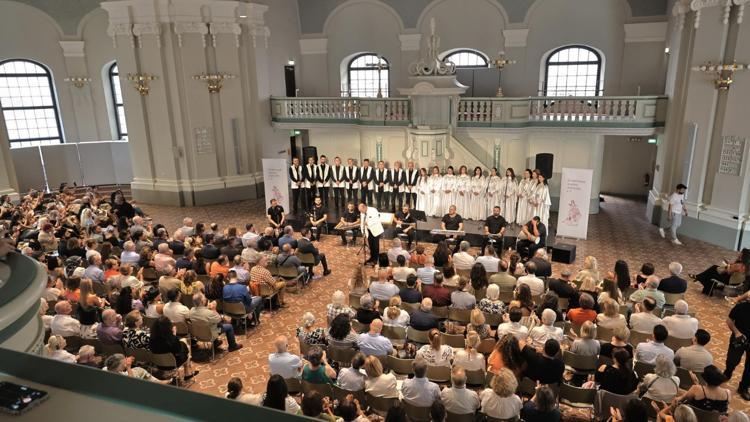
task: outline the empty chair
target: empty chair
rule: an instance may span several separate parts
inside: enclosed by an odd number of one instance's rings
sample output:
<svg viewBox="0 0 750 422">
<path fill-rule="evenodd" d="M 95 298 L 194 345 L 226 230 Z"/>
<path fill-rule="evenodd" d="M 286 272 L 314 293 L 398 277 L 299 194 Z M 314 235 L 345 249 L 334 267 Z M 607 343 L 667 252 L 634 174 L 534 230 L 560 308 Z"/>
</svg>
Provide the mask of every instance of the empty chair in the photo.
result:
<svg viewBox="0 0 750 422">
<path fill-rule="evenodd" d="M 598 356 L 587 356 L 581 355 L 564 350 L 563 353 L 563 360 L 567 368 L 579 373 L 593 373 L 597 368 L 598 360 Z"/>
<path fill-rule="evenodd" d="M 559 391 L 559 402 L 570 407 L 587 409 L 591 412 L 593 412 L 593 408 L 596 397 L 596 389 L 589 389 L 579 388 L 566 383 L 561 383 Z"/>
<path fill-rule="evenodd" d="M 441 333 L 442 343 L 451 347 L 456 348 L 463 348 L 465 344 L 465 340 L 463 335 L 459 334 L 451 334 Z"/>
</svg>

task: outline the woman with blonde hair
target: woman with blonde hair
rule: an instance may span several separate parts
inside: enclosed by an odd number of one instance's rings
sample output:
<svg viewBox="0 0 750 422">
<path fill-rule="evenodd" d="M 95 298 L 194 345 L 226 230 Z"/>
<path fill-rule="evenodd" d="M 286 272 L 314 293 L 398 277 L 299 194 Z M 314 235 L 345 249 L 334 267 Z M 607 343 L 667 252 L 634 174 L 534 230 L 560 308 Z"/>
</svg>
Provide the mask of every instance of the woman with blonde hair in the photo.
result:
<svg viewBox="0 0 750 422">
<path fill-rule="evenodd" d="M 598 268 L 598 264 L 597 259 L 593 256 L 590 255 L 585 257 L 583 267 L 575 277 L 576 280 L 581 281 L 587 276 L 592 277 L 597 284 L 601 279 Z"/>
<path fill-rule="evenodd" d="M 80 292 L 77 311 L 79 320 L 81 325 L 82 338 L 94 338 L 96 331 L 98 309 L 108 304 L 105 300 L 100 298 L 93 293 L 93 285 L 91 279 L 82 279 L 80 285 Z"/>
<path fill-rule="evenodd" d="M 574 340 L 571 346 L 570 351 L 573 353 L 584 356 L 595 356 L 599 355 L 601 345 L 598 340 L 596 340 L 597 327 L 592 321 L 585 321 L 581 326 L 579 337 Z"/>
<path fill-rule="evenodd" d="M 492 334 L 490 326 L 485 323 L 486 319 L 483 313 L 480 309 L 472 309 L 470 316 L 470 323 L 466 328 L 466 332 L 473 331 L 480 335 L 480 339 L 490 338 Z"/>
<path fill-rule="evenodd" d="M 581 294 L 586 293 L 590 295 L 594 302 L 594 308 L 597 312 L 599 310 L 598 301 L 597 303 L 598 295 L 598 289 L 596 279 L 592 276 L 587 275 L 581 279 L 581 283 L 578 289 L 580 295 Z"/>
<path fill-rule="evenodd" d="M 76 363 L 77 357 L 65 350 L 66 345 L 66 341 L 64 337 L 57 335 L 51 335 L 44 349 L 45 356 L 52 359 L 68 363 Z"/>
<path fill-rule="evenodd" d="M 624 315 L 619 313 L 619 304 L 609 297 L 602 304 L 603 312 L 598 314 L 596 321 L 598 325 L 604 328 L 613 329 L 619 327 L 623 327 L 627 325 L 627 322 Z"/>
<path fill-rule="evenodd" d="M 410 318 L 409 314 L 405 310 L 401 309 L 401 298 L 398 296 L 392 296 L 389 301 L 389 305 L 384 311 L 382 320 L 385 326 L 405 327 L 403 328 L 409 327 Z"/>
<path fill-rule="evenodd" d="M 502 368 L 492 380 L 491 387 L 482 391 L 479 395 L 481 406 L 481 412 L 489 417 L 504 420 L 511 420 L 519 417 L 521 409 L 523 405 L 522 401 L 515 393 L 518 386 L 518 382 L 513 372 L 506 368 Z"/>
<path fill-rule="evenodd" d="M 454 366 L 460 366 L 469 371 L 481 370 L 484 371 L 486 367 L 485 359 L 483 355 L 477 352 L 481 339 L 478 333 L 474 331 L 468 331 L 465 341 L 465 349 L 456 349 L 454 354 L 453 363 Z"/>
<path fill-rule="evenodd" d="M 382 364 L 376 356 L 367 356 L 363 367 L 367 376 L 365 383 L 365 392 L 377 397 L 390 398 L 398 398 L 399 394 L 396 377 L 393 373 L 389 373 L 385 374 L 383 370 Z"/>
<path fill-rule="evenodd" d="M 422 358 L 431 366 L 451 366 L 451 360 L 453 356 L 453 351 L 451 347 L 443 344 L 441 334 L 438 329 L 432 328 L 428 334 L 429 344 L 423 346 L 417 351 L 416 358 Z"/>
</svg>

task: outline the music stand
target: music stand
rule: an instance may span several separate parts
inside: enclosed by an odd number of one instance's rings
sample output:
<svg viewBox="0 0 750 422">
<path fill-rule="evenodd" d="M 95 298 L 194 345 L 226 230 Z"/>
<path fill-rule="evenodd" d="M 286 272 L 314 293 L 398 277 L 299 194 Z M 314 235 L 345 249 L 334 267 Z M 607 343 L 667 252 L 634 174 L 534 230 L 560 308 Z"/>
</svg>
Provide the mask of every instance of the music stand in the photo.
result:
<svg viewBox="0 0 750 422">
<path fill-rule="evenodd" d="M 427 216 L 425 212 L 421 210 L 420 210 L 412 209 L 414 210 L 410 210 L 410 214 L 414 217 L 415 221 L 414 229 L 415 231 L 415 249 L 419 242 L 418 237 L 419 237 L 418 232 L 418 223 L 419 221 L 426 222 L 427 220 Z"/>
</svg>

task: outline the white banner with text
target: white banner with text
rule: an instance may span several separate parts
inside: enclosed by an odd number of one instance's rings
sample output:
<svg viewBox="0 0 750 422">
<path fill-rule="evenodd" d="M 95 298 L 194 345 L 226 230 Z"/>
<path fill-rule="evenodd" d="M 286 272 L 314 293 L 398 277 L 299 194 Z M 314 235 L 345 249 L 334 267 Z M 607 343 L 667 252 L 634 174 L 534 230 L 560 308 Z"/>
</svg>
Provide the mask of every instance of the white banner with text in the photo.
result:
<svg viewBox="0 0 750 422">
<path fill-rule="evenodd" d="M 263 177 L 266 207 L 268 207 L 271 199 L 277 199 L 279 204 L 283 207 L 285 212 L 289 213 L 289 194 L 288 165 L 286 159 L 266 159 L 262 159 L 263 173 Z"/>
<path fill-rule="evenodd" d="M 560 198 L 556 236 L 575 238 L 578 239 L 586 239 L 588 226 L 590 202 L 593 174 L 593 169 L 562 168 L 562 174 L 560 192 Z"/>
</svg>

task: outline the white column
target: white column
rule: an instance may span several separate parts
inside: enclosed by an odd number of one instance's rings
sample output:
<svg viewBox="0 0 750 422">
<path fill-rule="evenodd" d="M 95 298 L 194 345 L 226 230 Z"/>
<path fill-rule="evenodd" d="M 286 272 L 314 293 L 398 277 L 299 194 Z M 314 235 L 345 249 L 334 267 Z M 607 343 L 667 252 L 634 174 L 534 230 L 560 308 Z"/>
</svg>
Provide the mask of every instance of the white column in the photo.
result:
<svg viewBox="0 0 750 422">
<path fill-rule="evenodd" d="M 68 78 L 89 78 L 93 80 L 85 83 L 78 88 L 71 82 L 67 82 L 67 88 L 70 92 L 74 107 L 76 128 L 78 139 L 68 139 L 69 142 L 80 142 L 100 140 L 96 124 L 97 121 L 93 105 L 91 85 L 96 79 L 97 84 L 101 82 L 98 75 L 88 75 L 84 50 L 84 41 L 60 41 L 60 45 L 63 51 Z"/>
<path fill-rule="evenodd" d="M 321 38 L 307 39 L 300 39 L 300 52 L 302 56 L 300 66 L 300 74 L 302 78 L 300 86 L 301 96 L 307 97 L 322 96 L 340 96 L 341 85 L 333 83 L 328 86 L 328 73 L 327 38 Z"/>
</svg>

